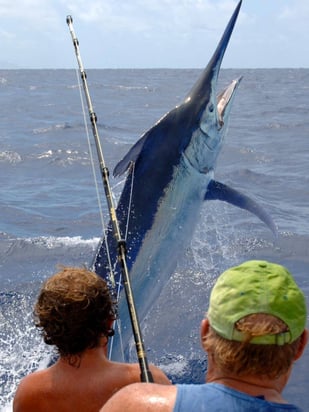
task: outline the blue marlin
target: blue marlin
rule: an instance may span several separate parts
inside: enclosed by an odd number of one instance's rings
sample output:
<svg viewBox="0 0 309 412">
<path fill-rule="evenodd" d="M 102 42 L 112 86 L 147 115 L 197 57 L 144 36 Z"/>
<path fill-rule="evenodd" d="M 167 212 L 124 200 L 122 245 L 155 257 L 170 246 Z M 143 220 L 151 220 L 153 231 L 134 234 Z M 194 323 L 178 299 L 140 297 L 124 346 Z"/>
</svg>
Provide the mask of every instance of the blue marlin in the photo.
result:
<svg viewBox="0 0 309 412">
<path fill-rule="evenodd" d="M 264 209 L 248 197 L 225 185 L 214 180 L 214 171 L 217 158 L 223 144 L 233 97 L 241 79 L 235 79 L 218 97 L 216 88 L 221 63 L 236 21 L 241 5 L 240 1 L 233 14 L 219 43 L 209 63 L 184 101 L 166 114 L 141 137 L 114 169 L 114 175 L 118 176 L 127 171 L 127 177 L 116 210 L 119 226 L 127 245 L 127 264 L 130 275 L 132 289 L 139 318 L 143 319 L 169 279 L 192 237 L 202 205 L 206 200 L 219 199 L 254 213 L 275 232 L 275 225 Z M 109 279 L 109 264 L 107 256 L 106 243 L 108 246 L 112 263 L 117 261 L 117 247 L 110 224 L 106 237 L 102 241 L 95 256 L 94 270 L 105 279 Z M 119 317 L 122 324 L 122 333 L 123 343 L 126 347 L 132 334 L 125 298 L 121 296 L 119 303 Z M 116 339 L 113 352 L 113 359 L 121 359 L 120 350 Z M 116 262 L 114 274 L 117 283 L 121 283 L 121 270 Z"/>
</svg>

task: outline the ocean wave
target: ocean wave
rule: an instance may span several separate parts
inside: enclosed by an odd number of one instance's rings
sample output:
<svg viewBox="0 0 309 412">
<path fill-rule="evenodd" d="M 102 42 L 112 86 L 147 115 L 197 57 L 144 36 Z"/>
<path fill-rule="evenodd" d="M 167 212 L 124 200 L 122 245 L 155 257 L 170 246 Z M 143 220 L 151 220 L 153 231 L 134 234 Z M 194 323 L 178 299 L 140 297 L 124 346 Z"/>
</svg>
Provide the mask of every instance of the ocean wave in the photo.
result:
<svg viewBox="0 0 309 412">
<path fill-rule="evenodd" d="M 36 154 L 37 159 L 50 158 L 54 157 L 55 156 L 67 156 L 72 159 L 75 158 L 78 160 L 87 158 L 89 161 L 89 156 L 87 152 L 82 152 L 82 153 L 77 150 L 67 149 L 59 149 L 55 150 L 49 149 L 45 151 L 40 153 Z"/>
<path fill-rule="evenodd" d="M 44 257 L 46 254 L 46 250 L 52 250 L 56 251 L 65 249 L 69 255 L 71 249 L 82 250 L 87 249 L 90 253 L 96 249 L 99 242 L 100 238 L 83 239 L 81 236 L 65 237 L 45 236 L 39 237 L 19 238 L 13 239 L 7 235 L 1 233 L 1 238 L 2 236 L 0 251 L 1 260 L 4 262 L 13 256 L 16 263 L 25 259 L 29 259 L 29 256 L 38 258 L 40 256 Z"/>
<path fill-rule="evenodd" d="M 88 246 L 92 247 L 97 245 L 100 239 L 101 238 L 84 239 L 80 236 L 67 237 L 57 237 L 51 236 L 47 237 L 43 236 L 44 237 L 38 237 L 21 239 L 17 239 L 17 242 L 20 243 L 35 245 L 46 248 L 52 249 L 65 246 L 65 247 Z"/>
<path fill-rule="evenodd" d="M 0 84 L 3 85 L 7 84 L 7 79 L 3 77 L 0 77 Z"/>
<path fill-rule="evenodd" d="M 72 126 L 67 122 L 63 122 L 65 123 L 53 124 L 46 127 L 42 127 L 33 129 L 33 133 L 36 134 L 44 134 L 52 131 L 59 130 L 63 130 L 72 128 Z"/>
<path fill-rule="evenodd" d="M 127 91 L 137 90 L 141 90 L 149 92 L 151 92 L 155 91 L 155 88 L 143 85 L 141 86 L 132 86 L 118 85 L 114 88 Z"/>
<path fill-rule="evenodd" d="M 21 162 L 22 158 L 19 153 L 12 151 L 2 151 L 4 152 L 0 152 L 0 162 L 7 162 L 11 164 L 15 164 Z"/>
</svg>

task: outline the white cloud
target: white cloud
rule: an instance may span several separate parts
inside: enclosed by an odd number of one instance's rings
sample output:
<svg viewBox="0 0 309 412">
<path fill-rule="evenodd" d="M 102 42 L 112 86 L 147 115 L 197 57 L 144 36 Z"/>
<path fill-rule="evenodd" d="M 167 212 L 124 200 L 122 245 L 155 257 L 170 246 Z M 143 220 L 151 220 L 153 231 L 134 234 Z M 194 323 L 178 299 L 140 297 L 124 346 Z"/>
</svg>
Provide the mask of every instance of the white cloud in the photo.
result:
<svg viewBox="0 0 309 412">
<path fill-rule="evenodd" d="M 237 2 L 233 0 L 218 1 L 216 2 L 204 0 L 151 0 L 119 1 L 105 0 L 88 2 L 84 0 L 70 1 L 66 3 L 68 8 L 73 13 L 75 17 L 86 22 L 91 22 L 99 24 L 104 32 L 108 30 L 115 31 L 125 29 L 132 32 L 141 32 L 158 28 L 169 33 L 194 30 L 197 27 L 205 27 L 216 28 L 229 17 Z"/>
<path fill-rule="evenodd" d="M 0 39 L 2 50 L 1 59 L 9 60 L 23 67 L 68 67 L 72 67 L 72 47 L 65 21 L 67 14 L 72 15 L 77 34 L 90 67 L 203 67 L 213 51 L 238 1 L 232 0 L 50 0 L 0 0 L 0 16 L 1 20 Z M 293 65 L 309 66 L 308 41 L 309 0 L 244 0 L 232 39 L 223 63 L 227 67 L 266 67 L 278 64 L 288 66 L 291 60 Z M 293 53 L 293 60 L 288 58 Z"/>
<path fill-rule="evenodd" d="M 17 22 L 22 25 L 34 24 L 37 26 L 32 26 L 33 28 L 37 27 L 41 27 L 47 23 L 51 23 L 55 21 L 56 14 L 54 6 L 52 1 L 48 0 L 14 0 L 13 2 L 9 0 L 2 0 L 0 3 L 0 17 L 6 19 L 16 19 Z"/>
<path fill-rule="evenodd" d="M 14 39 L 16 37 L 14 33 L 10 32 L 9 32 L 5 30 L 0 29 L 0 38 L 10 40 Z"/>
<path fill-rule="evenodd" d="M 295 0 L 283 6 L 282 10 L 279 15 L 279 19 L 290 21 L 297 22 L 300 20 L 308 19 L 309 15 L 309 4 L 308 0 Z"/>
</svg>

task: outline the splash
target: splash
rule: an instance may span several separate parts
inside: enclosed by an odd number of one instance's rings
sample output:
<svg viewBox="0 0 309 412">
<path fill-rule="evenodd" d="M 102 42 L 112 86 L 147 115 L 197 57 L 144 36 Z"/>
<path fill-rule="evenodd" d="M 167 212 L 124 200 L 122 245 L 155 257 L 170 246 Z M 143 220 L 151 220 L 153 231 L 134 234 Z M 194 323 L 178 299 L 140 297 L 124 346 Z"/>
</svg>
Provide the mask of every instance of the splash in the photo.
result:
<svg viewBox="0 0 309 412">
<path fill-rule="evenodd" d="M 0 304 L 1 309 L 0 316 L 0 322 L 1 326 L 0 335 L 0 411 L 10 411 L 15 391 L 22 377 L 36 370 L 44 368 L 47 366 L 53 352 L 43 343 L 39 333 L 35 328 L 32 317 L 32 311 L 34 296 L 30 289 L 29 293 L 9 292 L 0 294 L 1 299 Z"/>
</svg>

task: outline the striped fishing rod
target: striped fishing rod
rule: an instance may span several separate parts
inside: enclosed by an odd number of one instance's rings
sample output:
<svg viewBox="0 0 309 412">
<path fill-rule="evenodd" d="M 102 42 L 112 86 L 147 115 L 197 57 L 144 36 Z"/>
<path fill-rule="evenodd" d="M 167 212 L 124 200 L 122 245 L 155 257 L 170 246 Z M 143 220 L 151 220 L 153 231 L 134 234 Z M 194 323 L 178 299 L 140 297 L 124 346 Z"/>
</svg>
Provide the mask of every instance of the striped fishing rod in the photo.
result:
<svg viewBox="0 0 309 412">
<path fill-rule="evenodd" d="M 114 206 L 112 192 L 109 181 L 109 172 L 104 160 L 102 147 L 100 141 L 97 125 L 97 117 L 93 109 L 87 82 L 87 76 L 82 63 L 79 48 L 79 43 L 73 28 L 73 20 L 71 16 L 67 16 L 66 21 L 70 31 L 80 72 L 89 113 L 93 136 L 95 141 L 101 173 L 111 221 L 113 229 L 114 236 L 117 242 L 117 248 L 118 258 L 120 262 L 122 272 L 124 288 L 131 321 L 138 359 L 141 371 L 141 382 L 153 382 L 153 378 L 149 368 L 145 351 L 139 322 L 135 306 L 126 260 L 126 241 L 121 236 L 116 211 Z"/>
</svg>

